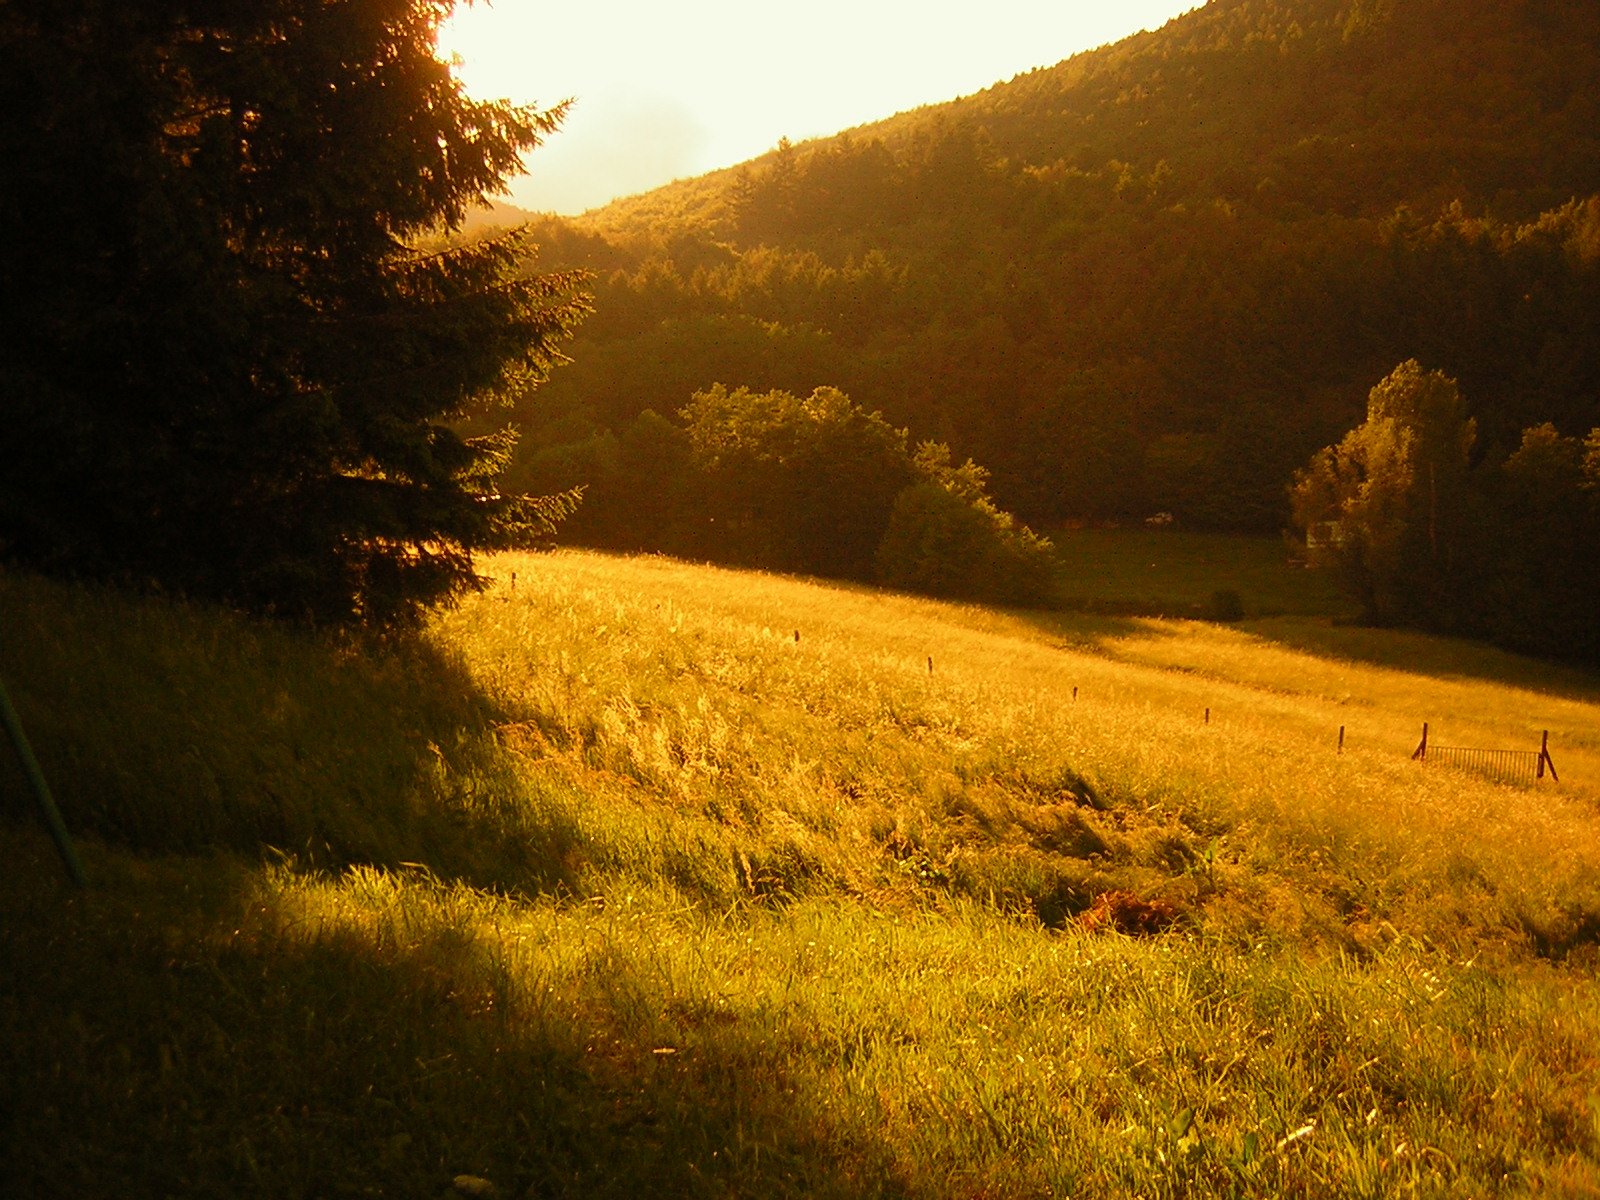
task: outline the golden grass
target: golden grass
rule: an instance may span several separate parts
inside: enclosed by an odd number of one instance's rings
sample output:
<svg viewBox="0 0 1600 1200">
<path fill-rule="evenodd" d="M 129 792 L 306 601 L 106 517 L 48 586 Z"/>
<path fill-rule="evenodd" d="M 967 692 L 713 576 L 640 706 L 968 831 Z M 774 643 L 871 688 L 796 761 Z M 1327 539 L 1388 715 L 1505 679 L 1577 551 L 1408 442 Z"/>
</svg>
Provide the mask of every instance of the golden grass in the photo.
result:
<svg viewBox="0 0 1600 1200">
<path fill-rule="evenodd" d="M 1600 934 L 1600 688 L 1591 677 L 1456 643 L 1284 617 L 1230 625 L 989 610 L 658 559 L 560 553 L 491 559 L 496 585 L 404 643 L 362 646 L 261 629 L 223 616 L 15 580 L 0 581 L 8 626 L 35 635 L 0 646 L 0 663 L 84 844 L 94 890 L 68 895 L 36 832 L 1 824 L 15 869 L 0 884 L 0 1042 L 14 1048 L 0 1107 L 17 1115 L 0 1144 L 0 1180 L 18 1194 L 441 1195 L 459 1173 L 492 1180 L 501 1195 L 991 1196 L 1585 1195 L 1600 1187 L 1600 997 L 1594 978 Z M 1517 746 L 1548 727 L 1562 782 L 1513 787 L 1410 761 L 1423 719 L 1441 740 Z M 1177 915 L 1168 931 L 1137 939 L 1080 916 L 1133 911 L 1140 902 Z"/>
<path fill-rule="evenodd" d="M 744 823 L 797 843 L 850 888 L 886 887 L 884 848 L 893 833 L 940 830 L 933 853 L 943 861 L 985 853 L 999 827 L 1041 821 L 1041 810 L 1066 805 L 1101 838 L 1121 838 L 1123 861 L 1157 869 L 1162 878 L 1134 880 L 1207 908 L 1239 889 L 1261 919 L 1324 922 L 1326 935 L 1362 941 L 1388 921 L 1437 938 L 1560 926 L 1566 906 L 1594 907 L 1600 868 L 1595 744 L 1600 695 L 1585 679 L 1463 645 L 1453 677 L 1366 662 L 1402 658 L 1408 642 L 1440 653 L 1433 640 L 1279 619 L 1246 626 L 1015 614 L 671 562 L 565 554 L 493 563 L 502 585 L 440 621 L 437 634 L 464 655 L 466 671 L 538 732 L 536 742 L 507 738 L 593 796 L 685 807 L 728 826 L 746 796 Z M 1548 727 L 1564 781 L 1517 788 L 1409 761 L 1423 721 L 1456 743 L 1533 748 Z M 1210 848 L 1207 879 L 1196 885 L 1196 856 Z M 1347 727 L 1345 754 L 1336 753 L 1339 726 Z"/>
</svg>

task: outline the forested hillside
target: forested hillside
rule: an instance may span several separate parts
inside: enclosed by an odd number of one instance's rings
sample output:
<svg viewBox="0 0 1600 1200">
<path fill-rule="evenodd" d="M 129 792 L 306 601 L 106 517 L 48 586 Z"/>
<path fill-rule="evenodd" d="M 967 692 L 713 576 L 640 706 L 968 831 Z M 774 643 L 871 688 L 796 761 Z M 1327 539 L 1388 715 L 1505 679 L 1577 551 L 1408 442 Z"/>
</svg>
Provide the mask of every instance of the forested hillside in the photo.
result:
<svg viewBox="0 0 1600 1200">
<path fill-rule="evenodd" d="M 1166 509 L 1191 526 L 1275 530 L 1286 524 L 1292 472 L 1361 421 L 1369 389 L 1409 358 L 1458 380 L 1484 462 L 1514 453 L 1524 428 L 1545 422 L 1576 438 L 1600 423 L 1600 6 L 1539 0 L 1216 0 L 1168 26 L 954 101 L 806 145 L 783 144 L 759 161 L 536 229 L 546 265 L 594 270 L 595 312 L 569 350 L 574 361 L 527 403 L 515 483 L 545 492 L 590 485 L 572 536 L 608 545 L 651 544 L 661 531 L 637 526 L 644 495 L 658 517 L 687 446 L 679 412 L 711 384 L 806 393 L 835 386 L 861 408 L 989 468 L 995 502 L 1031 522 L 1140 516 Z"/>
</svg>

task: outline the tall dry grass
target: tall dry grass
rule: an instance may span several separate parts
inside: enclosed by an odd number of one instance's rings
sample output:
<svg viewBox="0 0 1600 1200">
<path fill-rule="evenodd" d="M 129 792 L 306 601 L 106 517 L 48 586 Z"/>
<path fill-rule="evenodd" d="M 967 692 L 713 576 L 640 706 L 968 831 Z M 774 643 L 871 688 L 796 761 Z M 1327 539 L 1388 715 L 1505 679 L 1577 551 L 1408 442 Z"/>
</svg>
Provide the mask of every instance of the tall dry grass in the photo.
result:
<svg viewBox="0 0 1600 1200">
<path fill-rule="evenodd" d="M 1283 617 L 1234 625 L 1002 612 L 660 560 L 568 554 L 494 559 L 495 587 L 408 639 L 363 644 L 264 628 L 210 611 L 0 578 L 0 664 L 86 856 L 95 888 L 69 895 L 10 778 L 0 894 L 0 1112 L 0 1182 L 19 1194 L 441 1195 L 458 1175 L 490 1181 L 501 1195 L 1003 1196 L 1580 1195 L 1600 1185 L 1600 1004 L 1594 977 L 1600 908 L 1595 680 L 1471 647 Z M 1443 739 L 1518 745 L 1548 727 L 1563 782 L 1513 787 L 1409 761 L 1422 719 Z"/>
</svg>

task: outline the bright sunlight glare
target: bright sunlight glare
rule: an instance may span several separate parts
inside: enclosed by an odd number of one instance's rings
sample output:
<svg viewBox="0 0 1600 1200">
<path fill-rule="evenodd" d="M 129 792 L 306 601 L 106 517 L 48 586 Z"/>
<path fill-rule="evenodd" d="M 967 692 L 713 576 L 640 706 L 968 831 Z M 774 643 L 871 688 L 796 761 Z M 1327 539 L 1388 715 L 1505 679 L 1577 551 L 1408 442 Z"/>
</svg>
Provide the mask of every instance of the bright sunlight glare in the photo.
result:
<svg viewBox="0 0 1600 1200">
<path fill-rule="evenodd" d="M 1150 28 L 1196 6 L 1196 0 L 993 0 L 980 5 L 906 0 L 814 0 L 806 5 L 770 5 L 741 0 L 682 0 L 674 5 L 645 0 L 599 0 L 584 4 L 550 5 L 528 0 L 481 1 L 460 7 L 440 34 L 440 53 L 459 57 L 459 74 L 473 96 L 546 106 L 570 97 L 576 101 L 562 130 L 532 157 L 530 174 L 512 183 L 511 203 L 538 211 L 578 213 L 616 198 L 748 160 L 772 148 L 782 136 L 798 142 L 878 120 L 920 105 L 942 102 Z"/>
</svg>

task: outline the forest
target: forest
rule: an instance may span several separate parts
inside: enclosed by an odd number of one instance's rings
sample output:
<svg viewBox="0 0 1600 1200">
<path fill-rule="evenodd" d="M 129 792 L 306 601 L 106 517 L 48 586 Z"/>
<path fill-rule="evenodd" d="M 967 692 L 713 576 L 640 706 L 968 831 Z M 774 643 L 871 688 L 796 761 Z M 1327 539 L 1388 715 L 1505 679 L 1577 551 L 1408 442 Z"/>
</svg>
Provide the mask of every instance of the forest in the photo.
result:
<svg viewBox="0 0 1600 1200">
<path fill-rule="evenodd" d="M 629 523 L 635 466 L 630 451 L 712 384 L 804 394 L 832 386 L 889 424 L 983 466 L 996 504 L 1039 528 L 1172 514 L 1182 526 L 1276 533 L 1291 526 L 1290 483 L 1312 456 L 1362 422 L 1369 390 L 1410 359 L 1455 379 L 1476 427 L 1472 464 L 1503 464 L 1537 425 L 1580 440 L 1600 423 L 1600 17 L 1594 6 L 1546 3 L 1218 0 L 1162 28 L 960 99 L 799 146 L 785 142 L 758 161 L 570 218 L 536 223 L 544 263 L 592 271 L 595 312 L 571 344 L 572 361 L 518 412 L 527 429 L 511 477 L 534 491 L 590 485 L 571 537 L 596 544 L 674 546 Z"/>
</svg>

